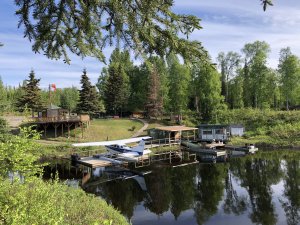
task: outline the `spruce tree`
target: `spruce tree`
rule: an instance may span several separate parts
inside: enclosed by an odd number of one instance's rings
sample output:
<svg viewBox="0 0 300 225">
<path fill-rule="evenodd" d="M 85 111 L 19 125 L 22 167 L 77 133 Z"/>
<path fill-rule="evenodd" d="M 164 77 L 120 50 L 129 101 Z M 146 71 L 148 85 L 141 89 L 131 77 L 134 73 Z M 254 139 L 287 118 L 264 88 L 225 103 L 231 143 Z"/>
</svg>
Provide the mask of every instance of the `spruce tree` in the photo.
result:
<svg viewBox="0 0 300 225">
<path fill-rule="evenodd" d="M 131 74 L 133 69 L 133 64 L 130 60 L 129 53 L 127 52 L 121 52 L 117 47 L 113 52 L 110 58 L 110 62 L 108 70 L 102 84 L 98 87 L 104 87 L 104 101 L 107 112 L 111 114 L 118 115 L 118 114 L 122 116 L 122 112 L 127 111 L 128 109 L 128 100 L 130 96 L 130 83 L 128 74 Z"/>
<path fill-rule="evenodd" d="M 73 1 L 56 0 L 35 1 L 29 0 L 19 0 L 14 2 L 18 8 L 16 13 L 19 18 L 19 27 L 24 28 L 25 37 L 29 39 L 33 44 L 32 49 L 36 52 L 42 52 L 48 57 L 52 59 L 62 58 L 69 64 L 70 60 L 68 56 L 69 52 L 75 53 L 83 57 L 88 56 L 93 56 L 102 61 L 106 60 L 102 50 L 108 46 L 115 46 L 117 45 L 134 50 L 136 54 L 147 53 L 153 53 L 159 55 L 165 55 L 171 50 L 180 54 L 185 58 L 190 58 L 192 55 L 197 58 L 201 57 L 206 53 L 203 50 L 200 42 L 188 40 L 189 34 L 196 30 L 201 29 L 200 23 L 200 19 L 195 16 L 184 14 L 178 14 L 173 11 L 174 1 L 164 1 L 160 0 L 142 1 L 108 0 L 102 1 L 88 0 L 71 0 Z"/>
<path fill-rule="evenodd" d="M 79 90 L 79 102 L 77 106 L 77 112 L 82 113 L 93 114 L 98 111 L 99 107 L 98 96 L 95 86 L 91 85 L 91 83 L 87 75 L 86 69 L 84 69 L 83 72 L 81 79 L 81 85 L 82 83 L 81 90 Z"/>
<path fill-rule="evenodd" d="M 124 102 L 124 98 L 123 91 L 125 73 L 121 65 L 117 63 L 113 63 L 109 68 L 108 70 L 109 76 L 105 87 L 104 94 L 104 98 L 106 110 L 109 113 L 113 113 L 115 116 L 120 111 L 122 106 Z"/>
<path fill-rule="evenodd" d="M 152 65 L 152 66 L 149 77 L 149 83 L 148 91 L 147 102 L 145 106 L 147 114 L 149 117 L 153 117 L 152 116 L 156 118 L 162 114 L 163 107 L 163 103 L 162 98 L 160 94 L 160 80 L 159 76 L 158 71 L 155 65 Z"/>
<path fill-rule="evenodd" d="M 41 99 L 41 92 L 38 86 L 40 79 L 35 79 L 35 74 L 33 70 L 31 70 L 28 80 L 25 80 L 25 84 L 21 87 L 22 91 L 23 94 L 17 99 L 16 105 L 19 111 L 23 112 L 25 108 L 27 108 L 31 109 L 32 113 L 32 117 L 34 116 L 34 112 L 41 109 L 43 105 Z"/>
</svg>

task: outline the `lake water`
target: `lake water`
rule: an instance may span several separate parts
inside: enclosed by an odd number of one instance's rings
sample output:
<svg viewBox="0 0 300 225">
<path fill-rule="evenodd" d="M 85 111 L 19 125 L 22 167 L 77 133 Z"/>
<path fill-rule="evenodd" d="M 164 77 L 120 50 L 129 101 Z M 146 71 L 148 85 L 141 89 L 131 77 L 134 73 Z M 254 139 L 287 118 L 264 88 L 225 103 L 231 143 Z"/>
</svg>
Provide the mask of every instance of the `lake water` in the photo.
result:
<svg viewBox="0 0 300 225">
<path fill-rule="evenodd" d="M 213 224 L 231 225 L 262 224 L 300 224 L 300 152 L 292 151 L 273 151 L 260 153 L 256 155 L 233 159 L 228 163 L 205 164 L 196 164 L 175 168 L 167 164 L 157 164 L 134 172 L 117 168 L 100 168 L 92 170 L 70 167 L 67 162 L 63 165 L 54 164 L 46 169 L 45 177 L 59 168 L 61 179 L 75 178 L 68 183 L 80 186 L 87 192 L 100 196 L 120 211 L 134 225 L 146 225 L 150 224 L 161 225 L 176 224 L 180 225 Z"/>
</svg>

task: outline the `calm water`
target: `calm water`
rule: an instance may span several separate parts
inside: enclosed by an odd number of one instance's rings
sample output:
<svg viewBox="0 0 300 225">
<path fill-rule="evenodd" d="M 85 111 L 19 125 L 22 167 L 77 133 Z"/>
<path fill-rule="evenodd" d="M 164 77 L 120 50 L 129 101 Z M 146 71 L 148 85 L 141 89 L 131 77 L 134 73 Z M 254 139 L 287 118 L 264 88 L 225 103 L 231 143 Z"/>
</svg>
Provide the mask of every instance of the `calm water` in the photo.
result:
<svg viewBox="0 0 300 225">
<path fill-rule="evenodd" d="M 81 185 L 85 191 L 100 196 L 119 210 L 133 225 L 162 224 L 194 225 L 199 224 L 228 224 L 232 225 L 261 224 L 300 224 L 300 152 L 284 151 L 286 152 L 266 152 L 253 156 L 249 156 L 232 160 L 228 163 L 206 164 L 197 164 L 174 168 L 168 165 L 156 165 L 139 171 L 148 173 L 143 176 L 138 176 L 134 173 L 113 168 L 104 169 L 100 168 L 90 171 L 85 168 L 76 169 L 65 165 L 60 166 L 62 179 L 73 177 L 72 185 Z M 51 172 L 55 170 L 54 165 Z"/>
</svg>

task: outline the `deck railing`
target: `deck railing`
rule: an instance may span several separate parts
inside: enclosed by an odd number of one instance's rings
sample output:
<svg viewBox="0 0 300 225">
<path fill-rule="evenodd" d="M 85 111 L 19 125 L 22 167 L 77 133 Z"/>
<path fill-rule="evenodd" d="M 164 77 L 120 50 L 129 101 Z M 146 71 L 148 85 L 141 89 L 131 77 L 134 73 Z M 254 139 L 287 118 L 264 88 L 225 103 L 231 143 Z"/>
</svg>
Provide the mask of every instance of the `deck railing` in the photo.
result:
<svg viewBox="0 0 300 225">
<path fill-rule="evenodd" d="M 65 116 L 51 117 L 36 117 L 30 118 L 29 117 L 28 122 L 39 123 L 39 122 L 42 123 L 61 122 L 86 122 L 90 120 L 90 119 L 89 115 L 83 115 L 75 116 L 63 115 Z"/>
</svg>

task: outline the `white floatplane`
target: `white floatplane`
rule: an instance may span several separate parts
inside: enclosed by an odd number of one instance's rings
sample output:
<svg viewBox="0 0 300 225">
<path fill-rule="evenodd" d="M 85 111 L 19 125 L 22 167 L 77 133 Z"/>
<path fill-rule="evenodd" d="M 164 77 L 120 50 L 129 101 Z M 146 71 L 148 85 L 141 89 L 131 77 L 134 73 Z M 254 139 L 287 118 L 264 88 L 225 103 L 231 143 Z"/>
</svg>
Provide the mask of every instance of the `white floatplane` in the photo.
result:
<svg viewBox="0 0 300 225">
<path fill-rule="evenodd" d="M 145 149 L 145 140 L 151 139 L 151 137 L 147 136 L 143 136 L 145 137 L 140 137 L 127 139 L 110 141 L 94 142 L 82 143 L 72 144 L 72 146 L 77 147 L 99 146 L 105 146 L 110 156 L 116 156 L 116 158 L 122 160 L 135 162 L 138 161 L 138 157 L 152 153 L 150 149 Z M 99 158 L 104 159 L 110 161 L 115 160 L 105 156 L 99 155 Z M 126 144 L 131 143 L 136 143 L 134 142 L 138 142 L 140 143 L 136 146 L 132 147 L 127 146 Z"/>
</svg>

